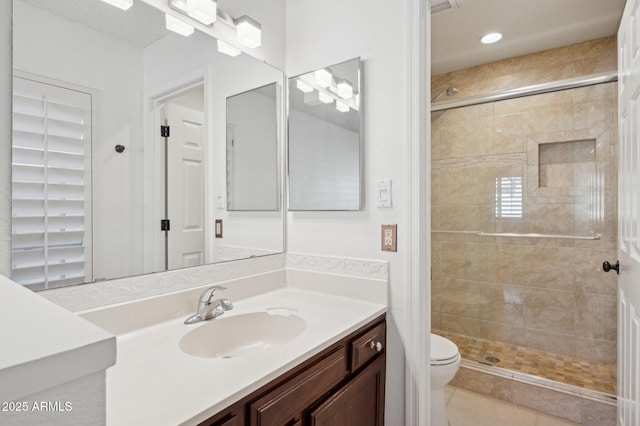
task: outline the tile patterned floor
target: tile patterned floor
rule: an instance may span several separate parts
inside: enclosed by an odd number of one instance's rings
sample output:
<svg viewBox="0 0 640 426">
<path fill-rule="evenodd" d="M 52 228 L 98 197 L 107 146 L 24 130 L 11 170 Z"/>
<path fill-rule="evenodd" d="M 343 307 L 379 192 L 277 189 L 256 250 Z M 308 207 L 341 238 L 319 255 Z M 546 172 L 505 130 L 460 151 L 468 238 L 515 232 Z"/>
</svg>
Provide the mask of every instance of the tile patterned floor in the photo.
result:
<svg viewBox="0 0 640 426">
<path fill-rule="evenodd" d="M 534 349 L 459 335 L 447 332 L 435 331 L 453 341 L 459 348 L 461 354 L 464 359 L 504 368 L 510 370 L 537 376 L 583 388 L 614 395 L 616 394 L 616 364 L 602 364 L 571 356 L 556 354 Z M 498 357 L 499 362 L 489 360 L 485 357 Z"/>
<path fill-rule="evenodd" d="M 498 400 L 451 386 L 446 386 L 445 391 L 448 416 L 450 426 L 579 426 L 578 424 L 547 415 Z"/>
</svg>

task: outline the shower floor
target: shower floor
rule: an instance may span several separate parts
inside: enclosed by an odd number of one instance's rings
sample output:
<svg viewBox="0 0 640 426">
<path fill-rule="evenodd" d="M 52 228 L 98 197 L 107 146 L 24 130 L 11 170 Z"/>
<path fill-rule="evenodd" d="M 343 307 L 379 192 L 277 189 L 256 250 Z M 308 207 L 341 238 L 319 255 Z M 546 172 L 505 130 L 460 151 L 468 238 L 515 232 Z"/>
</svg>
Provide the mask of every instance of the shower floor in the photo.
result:
<svg viewBox="0 0 640 426">
<path fill-rule="evenodd" d="M 503 368 L 509 370 L 536 376 L 571 385 L 611 395 L 616 395 L 616 365 L 599 363 L 572 356 L 556 354 L 535 349 L 460 335 L 447 332 L 435 331 L 437 333 L 453 341 L 458 347 L 463 359 Z M 500 360 L 491 359 L 492 357 Z"/>
</svg>

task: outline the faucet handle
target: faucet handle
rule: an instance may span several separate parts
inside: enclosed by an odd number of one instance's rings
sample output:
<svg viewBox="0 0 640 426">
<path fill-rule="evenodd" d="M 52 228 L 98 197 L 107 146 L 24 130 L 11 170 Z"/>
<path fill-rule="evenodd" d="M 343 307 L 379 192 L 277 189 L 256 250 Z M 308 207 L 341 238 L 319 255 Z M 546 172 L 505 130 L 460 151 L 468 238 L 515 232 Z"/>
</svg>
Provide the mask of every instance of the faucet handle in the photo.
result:
<svg viewBox="0 0 640 426">
<path fill-rule="evenodd" d="M 225 287 L 217 285 L 208 288 L 201 293 L 200 298 L 200 302 L 206 303 L 206 304 L 210 303 L 214 296 L 216 291 L 221 290 L 219 291 L 223 291 L 227 288 Z"/>
</svg>

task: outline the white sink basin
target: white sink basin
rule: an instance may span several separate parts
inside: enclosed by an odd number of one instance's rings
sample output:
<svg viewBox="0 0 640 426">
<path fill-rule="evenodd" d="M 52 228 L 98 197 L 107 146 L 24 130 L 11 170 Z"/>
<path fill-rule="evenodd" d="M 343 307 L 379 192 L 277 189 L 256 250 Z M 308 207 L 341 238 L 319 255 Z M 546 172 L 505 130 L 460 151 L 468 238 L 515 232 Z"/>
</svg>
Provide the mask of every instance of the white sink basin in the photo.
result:
<svg viewBox="0 0 640 426">
<path fill-rule="evenodd" d="M 305 321 L 300 317 L 294 314 L 284 315 L 265 312 L 257 312 L 230 316 L 223 316 L 213 319 L 184 335 L 178 344 L 182 351 L 188 354 L 200 357 L 213 358 L 233 358 L 253 355 L 271 347 L 283 344 L 293 339 L 302 333 L 306 326 Z"/>
</svg>

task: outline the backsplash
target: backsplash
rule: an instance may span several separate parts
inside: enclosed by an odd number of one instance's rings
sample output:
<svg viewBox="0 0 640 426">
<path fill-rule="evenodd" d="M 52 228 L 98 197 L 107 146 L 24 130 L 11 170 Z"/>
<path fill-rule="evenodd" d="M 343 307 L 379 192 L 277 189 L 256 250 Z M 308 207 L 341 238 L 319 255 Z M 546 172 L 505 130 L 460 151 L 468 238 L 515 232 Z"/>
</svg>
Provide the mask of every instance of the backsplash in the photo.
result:
<svg viewBox="0 0 640 426">
<path fill-rule="evenodd" d="M 132 277 L 38 292 L 38 294 L 63 307 L 72 311 L 86 310 L 145 298 L 188 289 L 277 270 L 285 268 L 383 280 L 389 280 L 389 262 L 383 261 L 291 253 L 271 255 L 242 260 Z"/>
<path fill-rule="evenodd" d="M 51 301 L 72 311 L 77 311 L 95 308 L 144 298 L 187 289 L 257 274 L 283 269 L 285 265 L 285 254 L 277 254 L 267 256 L 190 268 L 93 283 L 40 292 L 38 293 Z"/>
</svg>

